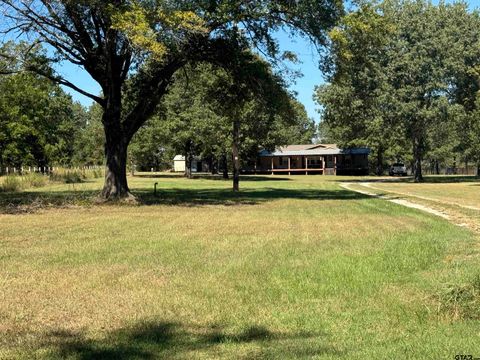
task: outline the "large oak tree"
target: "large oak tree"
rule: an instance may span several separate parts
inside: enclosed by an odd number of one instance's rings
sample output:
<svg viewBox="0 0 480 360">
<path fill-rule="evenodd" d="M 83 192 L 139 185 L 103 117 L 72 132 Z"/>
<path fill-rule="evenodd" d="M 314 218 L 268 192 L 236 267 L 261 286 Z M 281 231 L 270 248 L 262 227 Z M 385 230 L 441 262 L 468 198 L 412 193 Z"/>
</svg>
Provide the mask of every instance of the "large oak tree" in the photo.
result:
<svg viewBox="0 0 480 360">
<path fill-rule="evenodd" d="M 102 121 L 105 133 L 106 176 L 102 196 L 107 199 L 130 196 L 126 176 L 127 147 L 133 136 L 155 111 L 159 102 L 168 90 L 174 74 L 186 64 L 199 61 L 205 61 L 229 68 L 230 61 L 239 50 L 239 36 L 273 60 L 281 57 L 273 34 L 282 27 L 309 37 L 318 45 L 325 43 L 325 31 L 333 25 L 342 11 L 342 3 L 338 0 L 256 0 L 252 1 L 240 0 L 32 0 L 0 0 L 1 11 L 5 20 L 1 22 L 5 33 L 17 32 L 33 40 L 48 44 L 55 53 L 44 61 L 68 61 L 85 69 L 101 87 L 102 94 L 92 94 L 78 87 L 74 80 L 70 81 L 44 69 L 41 61 L 26 65 L 30 71 L 34 71 L 95 100 L 103 109 Z M 135 90 L 128 93 L 128 106 L 125 106 L 124 84 L 131 76 Z"/>
</svg>

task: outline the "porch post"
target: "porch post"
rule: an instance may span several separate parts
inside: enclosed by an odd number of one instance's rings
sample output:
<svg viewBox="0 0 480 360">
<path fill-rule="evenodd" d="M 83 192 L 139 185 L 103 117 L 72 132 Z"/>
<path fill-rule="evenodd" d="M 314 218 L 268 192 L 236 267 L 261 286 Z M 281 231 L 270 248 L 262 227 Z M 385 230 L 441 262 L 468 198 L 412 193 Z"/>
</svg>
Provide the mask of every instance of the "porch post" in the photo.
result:
<svg viewBox="0 0 480 360">
<path fill-rule="evenodd" d="M 271 175 L 275 174 L 274 173 L 273 168 L 274 170 L 274 159 L 272 155 L 271 160 Z"/>
<path fill-rule="evenodd" d="M 305 163 L 306 175 L 308 175 L 308 157 L 305 157 Z"/>
<path fill-rule="evenodd" d="M 337 173 L 337 155 L 334 155 L 334 175 L 338 174 Z"/>
<path fill-rule="evenodd" d="M 291 158 L 289 155 L 288 160 L 288 175 L 291 175 L 291 170 L 290 172 L 291 168 Z"/>
<path fill-rule="evenodd" d="M 322 163 L 322 174 L 325 175 L 326 175 L 325 170 L 325 157 L 323 156 L 321 157 Z"/>
</svg>

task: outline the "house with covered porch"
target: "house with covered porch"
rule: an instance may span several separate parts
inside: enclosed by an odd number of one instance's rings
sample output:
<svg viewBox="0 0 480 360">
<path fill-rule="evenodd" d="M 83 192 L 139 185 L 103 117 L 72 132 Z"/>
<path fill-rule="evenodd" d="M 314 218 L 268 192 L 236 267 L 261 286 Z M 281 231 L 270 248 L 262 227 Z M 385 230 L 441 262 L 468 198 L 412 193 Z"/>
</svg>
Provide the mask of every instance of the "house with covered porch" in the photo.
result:
<svg viewBox="0 0 480 360">
<path fill-rule="evenodd" d="M 290 145 L 278 148 L 273 151 L 262 150 L 258 155 L 253 171 L 254 173 L 277 174 L 287 174 L 291 175 L 296 174 L 349 175 L 364 175 L 368 174 L 368 156 L 371 151 L 367 148 L 357 148 L 341 149 L 333 144 L 309 144 L 307 145 Z"/>
</svg>

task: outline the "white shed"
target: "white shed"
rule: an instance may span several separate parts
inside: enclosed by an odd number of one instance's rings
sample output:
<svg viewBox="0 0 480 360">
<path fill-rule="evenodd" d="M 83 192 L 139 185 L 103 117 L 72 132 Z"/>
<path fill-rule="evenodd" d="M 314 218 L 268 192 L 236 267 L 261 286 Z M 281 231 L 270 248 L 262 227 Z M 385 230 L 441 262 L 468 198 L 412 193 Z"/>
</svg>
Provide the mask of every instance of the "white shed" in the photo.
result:
<svg viewBox="0 0 480 360">
<path fill-rule="evenodd" d="M 174 164 L 174 171 L 177 172 L 185 172 L 185 156 L 181 155 L 176 155 L 173 160 Z"/>
</svg>

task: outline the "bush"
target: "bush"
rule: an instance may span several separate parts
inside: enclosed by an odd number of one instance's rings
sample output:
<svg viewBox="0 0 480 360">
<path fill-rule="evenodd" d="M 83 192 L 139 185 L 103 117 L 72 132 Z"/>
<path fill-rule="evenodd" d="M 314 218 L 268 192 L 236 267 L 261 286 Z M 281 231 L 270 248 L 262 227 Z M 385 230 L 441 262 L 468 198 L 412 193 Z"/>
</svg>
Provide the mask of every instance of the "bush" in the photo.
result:
<svg viewBox="0 0 480 360">
<path fill-rule="evenodd" d="M 30 173 L 21 178 L 23 183 L 24 183 L 24 187 L 41 187 L 47 185 L 47 180 L 48 178 L 41 174 L 35 173 Z"/>
<path fill-rule="evenodd" d="M 84 172 L 77 170 L 59 170 L 50 174 L 50 180 L 53 181 L 60 182 L 68 184 L 72 184 L 79 183 L 83 182 L 86 178 L 86 176 Z"/>
<path fill-rule="evenodd" d="M 1 189 L 2 191 L 7 192 L 13 192 L 20 191 L 23 187 L 23 185 L 20 177 L 12 175 L 7 175 L 9 176 L 6 176 L 2 184 Z"/>
</svg>

